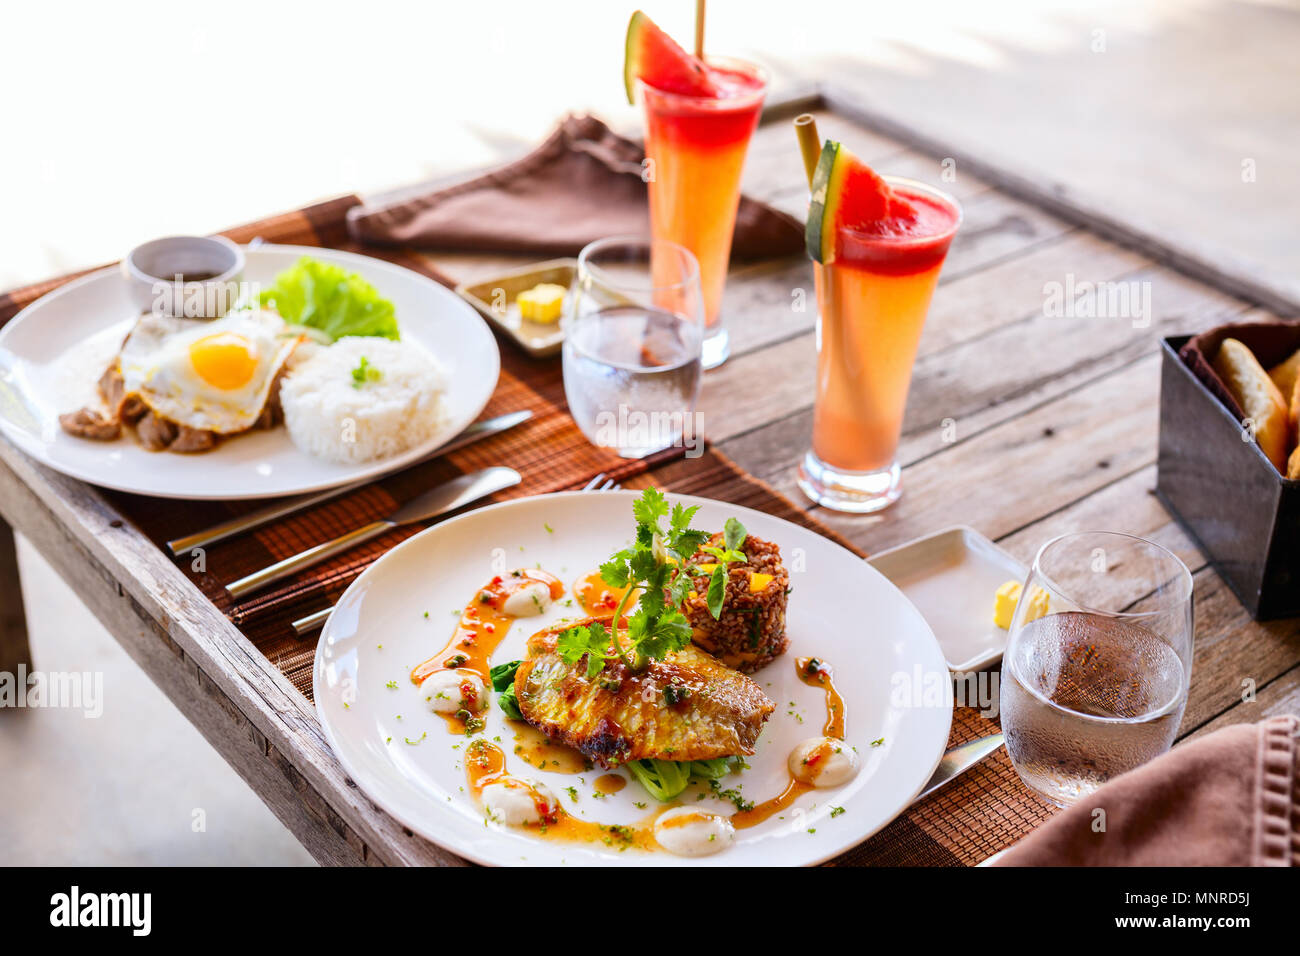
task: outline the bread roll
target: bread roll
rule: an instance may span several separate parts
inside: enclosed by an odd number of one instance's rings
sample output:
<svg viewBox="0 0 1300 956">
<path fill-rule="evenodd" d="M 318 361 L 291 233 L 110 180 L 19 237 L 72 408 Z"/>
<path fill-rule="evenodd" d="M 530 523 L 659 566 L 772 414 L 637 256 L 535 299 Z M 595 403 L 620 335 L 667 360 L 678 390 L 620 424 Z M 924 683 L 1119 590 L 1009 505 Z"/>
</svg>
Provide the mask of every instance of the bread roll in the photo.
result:
<svg viewBox="0 0 1300 956">
<path fill-rule="evenodd" d="M 1288 359 L 1269 370 L 1269 375 L 1277 386 L 1284 397 L 1292 396 L 1297 381 L 1300 377 L 1300 350 L 1296 350 Z"/>
<path fill-rule="evenodd" d="M 1247 420 L 1253 423 L 1254 436 L 1259 447 L 1281 473 L 1286 474 L 1290 427 L 1288 405 L 1278 387 L 1265 371 L 1248 347 L 1236 339 L 1228 338 L 1222 342 L 1213 362 L 1215 370 L 1243 410 Z"/>
</svg>

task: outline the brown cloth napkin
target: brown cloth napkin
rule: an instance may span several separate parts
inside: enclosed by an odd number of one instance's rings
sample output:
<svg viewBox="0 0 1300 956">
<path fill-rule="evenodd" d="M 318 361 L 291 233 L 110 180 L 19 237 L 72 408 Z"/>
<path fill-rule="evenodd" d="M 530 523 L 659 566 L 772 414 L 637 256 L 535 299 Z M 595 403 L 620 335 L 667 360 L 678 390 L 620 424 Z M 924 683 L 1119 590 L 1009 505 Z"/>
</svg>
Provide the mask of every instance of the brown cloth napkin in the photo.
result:
<svg viewBox="0 0 1300 956">
<path fill-rule="evenodd" d="M 1129 866 L 1298 866 L 1300 857 L 1300 718 L 1285 714 L 1253 724 L 1231 726 L 1177 747 L 1153 762 L 1114 779 L 1087 798 L 1041 826 L 996 862 L 1001 866 L 1090 865 Z"/>
<path fill-rule="evenodd" d="M 647 187 L 641 176 L 643 146 L 616 134 L 593 116 L 568 116 L 541 146 L 520 160 L 473 179 L 383 207 L 359 207 L 348 212 L 348 229 L 355 242 L 446 249 L 464 252 L 530 253 L 544 256 L 575 255 L 589 242 L 613 235 L 643 235 L 649 232 Z M 733 241 L 732 258 L 752 260 L 803 254 L 804 225 L 787 214 L 742 196 Z"/>
<path fill-rule="evenodd" d="M 1300 323 L 1278 321 L 1222 325 L 1195 336 L 1183 345 L 1179 353 L 1183 361 L 1204 385 L 1239 419 L 1245 419 L 1244 412 L 1214 369 L 1212 362 L 1225 338 L 1235 338 L 1250 349 L 1266 370 L 1282 362 L 1300 347 Z"/>
</svg>

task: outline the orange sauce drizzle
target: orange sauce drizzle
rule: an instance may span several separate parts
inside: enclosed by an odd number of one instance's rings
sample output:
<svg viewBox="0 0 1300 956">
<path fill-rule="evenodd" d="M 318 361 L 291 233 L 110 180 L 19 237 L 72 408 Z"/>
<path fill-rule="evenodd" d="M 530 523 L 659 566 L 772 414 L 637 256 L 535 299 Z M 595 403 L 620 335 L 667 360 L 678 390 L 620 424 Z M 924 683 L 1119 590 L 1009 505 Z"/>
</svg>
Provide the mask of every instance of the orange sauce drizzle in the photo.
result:
<svg viewBox="0 0 1300 956">
<path fill-rule="evenodd" d="M 713 815 L 700 811 L 680 814 L 663 820 L 658 825 L 665 829 L 673 829 L 693 823 L 702 822 L 711 819 Z"/>
<path fill-rule="evenodd" d="M 832 668 L 818 658 L 797 658 L 795 664 L 797 673 L 801 681 L 806 685 L 823 689 L 825 693 L 827 712 L 827 718 L 823 730 L 823 736 L 843 740 L 845 735 L 846 709 L 844 700 L 834 685 Z"/>
<path fill-rule="evenodd" d="M 547 584 L 552 601 L 563 594 L 563 583 L 553 575 L 538 569 L 521 569 L 504 576 L 498 575 L 476 593 L 464 610 L 448 643 L 437 653 L 413 669 L 410 679 L 418 686 L 433 673 L 444 670 L 456 670 L 476 674 L 486 687 L 490 686 L 490 658 L 509 631 L 515 618 L 503 611 L 506 599 L 519 588 L 535 582 Z M 451 733 L 464 734 L 466 729 L 465 721 L 454 715 L 442 715 Z"/>
<path fill-rule="evenodd" d="M 617 774 L 605 774 L 596 778 L 593 785 L 596 792 L 607 795 L 619 792 L 627 786 L 627 779 Z"/>
<path fill-rule="evenodd" d="M 791 778 L 785 789 L 776 797 L 755 805 L 751 809 L 738 811 L 731 816 L 731 822 L 736 829 L 744 829 L 758 825 L 779 812 L 786 809 L 804 794 L 814 789 L 813 785 Z"/>
<path fill-rule="evenodd" d="M 514 741 L 514 753 L 527 764 L 536 768 L 564 774 L 578 774 L 591 769 L 591 763 L 579 752 L 562 744 L 555 743 L 540 731 L 523 721 L 508 721 L 509 725 L 515 730 Z"/>
<path fill-rule="evenodd" d="M 823 730 L 823 736 L 843 740 L 845 735 L 846 717 L 845 705 L 842 697 L 834 686 L 832 669 L 825 662 L 814 658 L 797 658 L 795 662 L 796 672 L 803 684 L 824 689 L 826 698 L 827 718 Z M 795 779 L 792 774 L 786 787 L 778 796 L 758 804 L 747 810 L 738 811 L 729 818 L 737 830 L 756 826 L 789 807 L 801 796 L 816 789 L 814 785 Z M 823 746 L 809 756 L 808 763 L 813 763 L 829 755 L 829 749 Z"/>
<path fill-rule="evenodd" d="M 630 826 L 605 825 L 573 816 L 535 790 L 534 799 L 541 822 L 522 826 L 530 833 L 542 839 L 571 842 L 599 842 L 616 849 L 633 848 L 649 851 L 660 849 L 653 836 L 653 818 Z M 475 796 L 481 799 L 483 788 L 490 784 L 511 779 L 505 768 L 505 753 L 491 742 L 478 738 L 466 749 L 465 764 L 468 785 Z M 528 786 L 523 780 L 519 785 Z"/>
<path fill-rule="evenodd" d="M 579 604 L 588 616 L 599 618 L 611 618 L 628 589 L 611 586 L 604 581 L 598 569 L 574 582 L 573 593 Z"/>
</svg>

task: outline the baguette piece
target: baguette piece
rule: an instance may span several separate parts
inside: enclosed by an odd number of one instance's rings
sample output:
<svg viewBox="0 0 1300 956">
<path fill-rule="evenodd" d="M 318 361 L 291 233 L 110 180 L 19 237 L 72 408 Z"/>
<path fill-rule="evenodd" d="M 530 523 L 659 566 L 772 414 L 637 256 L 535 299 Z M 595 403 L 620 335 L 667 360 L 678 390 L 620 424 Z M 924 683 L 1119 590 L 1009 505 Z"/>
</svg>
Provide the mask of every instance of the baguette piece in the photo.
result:
<svg viewBox="0 0 1300 956">
<path fill-rule="evenodd" d="M 1243 410 L 1248 422 L 1252 423 L 1255 440 L 1262 451 L 1281 473 L 1286 474 L 1290 429 L 1288 404 L 1278 387 L 1265 371 L 1248 347 L 1238 340 L 1229 337 L 1222 342 L 1213 362 L 1213 367 Z"/>
<path fill-rule="evenodd" d="M 1296 447 L 1290 457 L 1286 477 L 1290 479 L 1300 480 L 1300 447 Z"/>
<path fill-rule="evenodd" d="M 1289 357 L 1289 358 L 1270 369 L 1269 375 L 1277 386 L 1284 398 L 1293 394 L 1297 380 L 1300 379 L 1300 348 Z"/>
</svg>

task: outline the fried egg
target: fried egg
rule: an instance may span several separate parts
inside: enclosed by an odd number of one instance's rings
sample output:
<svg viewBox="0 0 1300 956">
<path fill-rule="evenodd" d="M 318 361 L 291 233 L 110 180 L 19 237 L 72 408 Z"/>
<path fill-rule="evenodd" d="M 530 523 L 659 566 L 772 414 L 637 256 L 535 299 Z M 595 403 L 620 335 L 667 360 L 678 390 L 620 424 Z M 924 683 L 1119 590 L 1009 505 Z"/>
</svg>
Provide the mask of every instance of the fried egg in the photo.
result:
<svg viewBox="0 0 1300 956">
<path fill-rule="evenodd" d="M 301 339 L 288 332 L 286 322 L 273 312 L 255 310 L 230 313 L 217 320 L 196 320 L 149 314 L 142 317 L 125 340 L 118 357 L 126 394 L 138 396 L 155 414 L 181 425 L 228 435 L 250 429 L 265 409 L 278 374 Z"/>
</svg>

